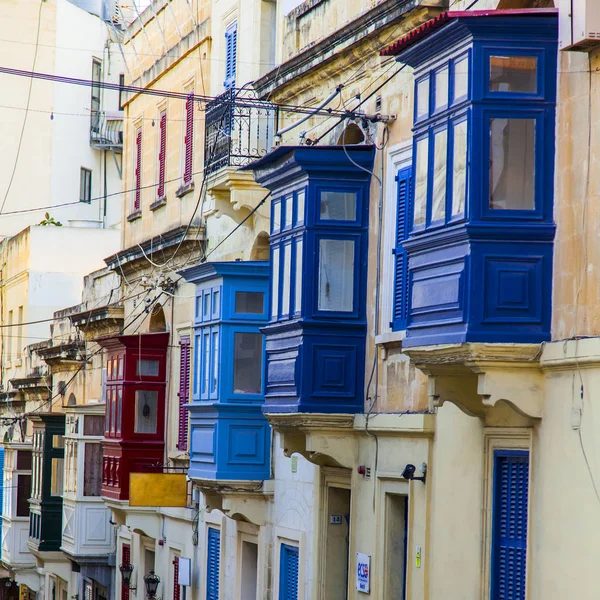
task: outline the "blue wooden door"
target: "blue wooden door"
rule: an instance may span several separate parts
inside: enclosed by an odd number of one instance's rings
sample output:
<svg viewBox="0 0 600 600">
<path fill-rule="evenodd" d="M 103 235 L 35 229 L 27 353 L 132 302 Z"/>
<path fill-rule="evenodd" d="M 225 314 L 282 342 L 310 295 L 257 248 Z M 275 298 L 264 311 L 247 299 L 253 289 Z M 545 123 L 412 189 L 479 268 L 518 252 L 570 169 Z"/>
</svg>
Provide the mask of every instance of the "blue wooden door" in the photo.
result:
<svg viewBox="0 0 600 600">
<path fill-rule="evenodd" d="M 529 452 L 521 450 L 495 450 L 494 457 L 492 524 L 491 584 L 491 600 L 526 600 L 526 568 L 528 509 Z"/>
</svg>

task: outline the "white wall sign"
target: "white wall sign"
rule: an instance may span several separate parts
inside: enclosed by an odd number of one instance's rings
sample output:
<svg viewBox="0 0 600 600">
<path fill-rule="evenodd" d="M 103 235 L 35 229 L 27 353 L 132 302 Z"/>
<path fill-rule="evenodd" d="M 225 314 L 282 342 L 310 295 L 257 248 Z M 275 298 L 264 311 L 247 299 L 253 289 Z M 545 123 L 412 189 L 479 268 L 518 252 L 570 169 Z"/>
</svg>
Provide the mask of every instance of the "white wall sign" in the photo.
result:
<svg viewBox="0 0 600 600">
<path fill-rule="evenodd" d="M 178 580 L 180 585 L 185 586 L 191 586 L 191 559 L 187 558 L 179 557 L 179 569 Z"/>
<path fill-rule="evenodd" d="M 370 593 L 370 556 L 362 553 L 357 553 L 356 587 L 357 592 Z"/>
</svg>

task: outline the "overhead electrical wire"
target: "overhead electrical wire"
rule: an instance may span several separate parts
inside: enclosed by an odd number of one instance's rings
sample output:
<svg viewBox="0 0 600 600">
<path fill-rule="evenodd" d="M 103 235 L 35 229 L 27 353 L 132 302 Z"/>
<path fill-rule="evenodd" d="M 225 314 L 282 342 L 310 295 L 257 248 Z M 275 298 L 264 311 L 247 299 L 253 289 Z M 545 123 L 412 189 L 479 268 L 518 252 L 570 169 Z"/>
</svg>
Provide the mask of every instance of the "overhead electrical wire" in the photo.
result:
<svg viewBox="0 0 600 600">
<path fill-rule="evenodd" d="M 207 103 L 218 98 L 210 96 L 173 91 L 156 89 L 148 87 L 141 87 L 109 82 L 95 82 L 91 80 L 23 70 L 0 66 L 0 74 L 5 74 L 49 81 L 60 83 L 90 87 L 94 86 L 110 90 L 125 92 L 133 94 L 142 94 L 189 101 L 190 95 L 195 102 Z M 277 104 L 270 102 L 274 109 L 301 114 L 320 114 L 324 116 L 336 115 L 346 117 L 345 113 L 331 109 L 316 110 L 310 107 L 284 104 Z M 241 107 L 250 107 L 257 106 L 264 107 L 267 101 L 237 96 L 236 103 Z"/>
</svg>

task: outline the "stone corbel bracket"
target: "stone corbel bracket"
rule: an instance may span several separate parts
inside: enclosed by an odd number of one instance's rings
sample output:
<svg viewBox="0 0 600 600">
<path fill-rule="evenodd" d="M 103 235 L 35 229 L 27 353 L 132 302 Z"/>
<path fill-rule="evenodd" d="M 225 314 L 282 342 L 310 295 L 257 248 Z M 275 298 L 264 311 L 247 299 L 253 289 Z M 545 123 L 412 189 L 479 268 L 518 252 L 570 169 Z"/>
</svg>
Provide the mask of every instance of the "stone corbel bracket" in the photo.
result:
<svg viewBox="0 0 600 600">
<path fill-rule="evenodd" d="M 483 418 L 488 410 L 492 408 L 499 402 L 504 402 L 521 415 L 536 419 L 542 418 L 544 379 L 540 364 L 541 345 L 535 344 L 497 344 L 467 343 L 463 344 L 409 348 L 405 350 L 417 367 L 428 376 L 428 391 L 431 408 L 439 407 L 445 402 L 452 402 L 467 414 Z"/>
<path fill-rule="evenodd" d="M 241 171 L 236 167 L 226 167 L 208 176 L 207 183 L 207 190 L 213 200 L 211 209 L 207 210 L 212 214 L 230 216 L 237 220 L 245 216 L 256 207 L 263 198 L 267 195 L 268 191 L 260 186 L 255 182 L 251 171 Z"/>
<path fill-rule="evenodd" d="M 220 480 L 199 482 L 195 479 L 195 484 L 203 491 L 207 513 L 217 509 L 234 520 L 252 523 L 259 526 L 266 525 L 268 516 L 268 501 L 273 498 L 274 490 L 273 481 L 228 481 Z"/>
<path fill-rule="evenodd" d="M 354 415 L 346 414 L 305 414 L 301 413 L 291 414 L 277 414 L 273 413 L 265 415 L 274 429 L 280 434 L 281 446 L 285 456 L 290 457 L 293 453 L 298 453 L 312 463 L 321 466 L 353 468 L 356 463 L 357 446 L 353 440 L 353 433 Z"/>
</svg>

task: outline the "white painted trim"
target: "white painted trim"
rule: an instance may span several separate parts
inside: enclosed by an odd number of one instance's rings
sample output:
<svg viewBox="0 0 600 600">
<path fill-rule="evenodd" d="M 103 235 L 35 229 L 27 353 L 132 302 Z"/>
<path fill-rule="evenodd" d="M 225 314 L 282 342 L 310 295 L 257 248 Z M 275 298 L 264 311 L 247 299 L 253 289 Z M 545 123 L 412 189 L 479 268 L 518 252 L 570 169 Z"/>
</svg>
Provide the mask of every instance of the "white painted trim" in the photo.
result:
<svg viewBox="0 0 600 600">
<path fill-rule="evenodd" d="M 394 279 L 394 261 L 392 253 L 395 246 L 397 209 L 397 185 L 395 179 L 398 170 L 411 164 L 412 160 L 412 139 L 393 146 L 389 148 L 387 156 L 383 216 L 383 234 L 382 257 L 381 286 L 380 325 L 380 335 L 392 334 L 390 323 L 392 319 Z"/>
</svg>

